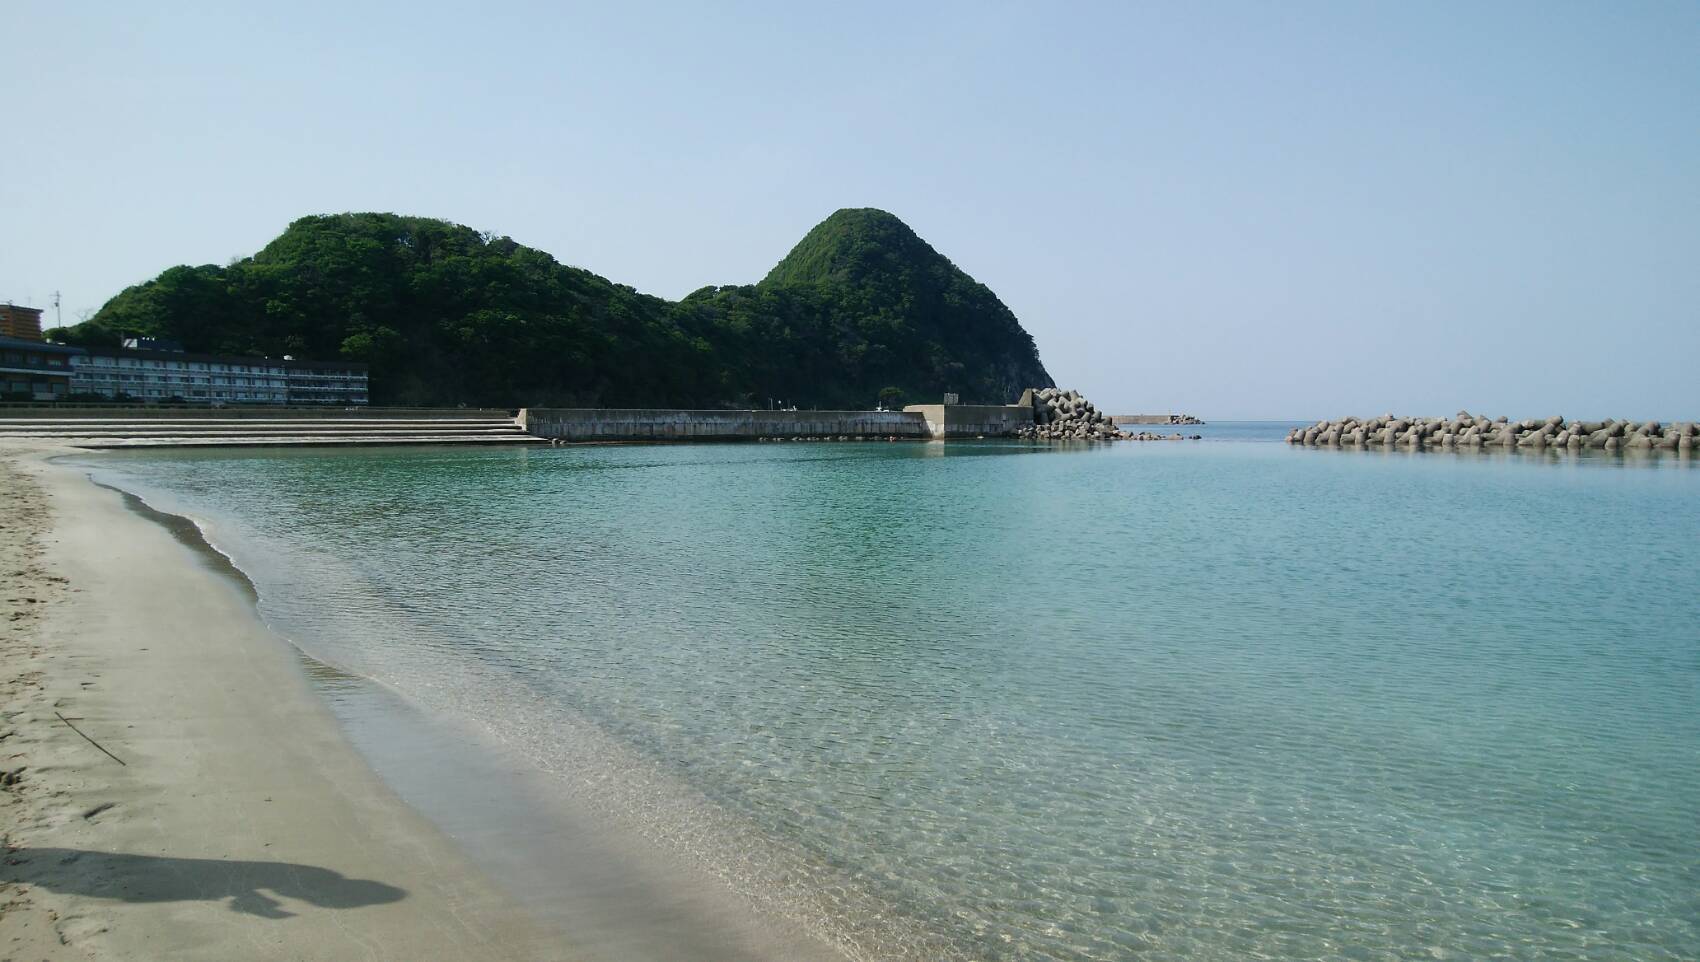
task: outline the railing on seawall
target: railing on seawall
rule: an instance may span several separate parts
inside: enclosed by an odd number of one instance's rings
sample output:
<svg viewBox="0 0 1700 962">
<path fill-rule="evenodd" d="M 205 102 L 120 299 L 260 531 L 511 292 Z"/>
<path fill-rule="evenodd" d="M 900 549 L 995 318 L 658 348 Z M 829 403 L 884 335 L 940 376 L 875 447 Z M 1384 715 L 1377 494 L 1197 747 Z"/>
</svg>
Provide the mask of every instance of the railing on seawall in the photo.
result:
<svg viewBox="0 0 1700 962">
<path fill-rule="evenodd" d="M 612 409 L 558 409 L 530 408 L 519 411 L 518 422 L 522 430 L 537 437 L 570 442 L 732 440 L 804 437 L 877 437 L 930 438 L 927 421 L 917 413 L 895 411 L 779 411 L 757 410 Z"/>
</svg>

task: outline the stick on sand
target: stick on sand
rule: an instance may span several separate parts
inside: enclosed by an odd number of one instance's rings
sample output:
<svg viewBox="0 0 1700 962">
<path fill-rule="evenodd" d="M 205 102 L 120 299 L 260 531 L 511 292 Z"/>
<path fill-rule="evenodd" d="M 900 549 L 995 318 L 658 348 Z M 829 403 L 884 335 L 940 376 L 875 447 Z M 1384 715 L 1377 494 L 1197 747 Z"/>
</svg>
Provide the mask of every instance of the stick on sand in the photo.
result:
<svg viewBox="0 0 1700 962">
<path fill-rule="evenodd" d="M 122 766 L 128 766 L 124 761 L 102 746 L 88 735 L 80 730 L 68 719 L 56 710 L 55 715 L 69 727 L 92 745 Z"/>
</svg>

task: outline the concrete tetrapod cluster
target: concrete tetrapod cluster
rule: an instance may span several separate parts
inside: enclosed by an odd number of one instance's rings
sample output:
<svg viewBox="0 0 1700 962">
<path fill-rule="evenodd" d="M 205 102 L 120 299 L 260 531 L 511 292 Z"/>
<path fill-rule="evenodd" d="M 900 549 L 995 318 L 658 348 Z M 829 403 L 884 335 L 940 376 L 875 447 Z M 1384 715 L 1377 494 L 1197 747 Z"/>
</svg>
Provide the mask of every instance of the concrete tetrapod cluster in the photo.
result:
<svg viewBox="0 0 1700 962">
<path fill-rule="evenodd" d="M 1354 446 L 1467 447 L 1604 449 L 1609 450 L 1658 449 L 1692 451 L 1700 430 L 1693 421 L 1664 425 L 1656 421 L 1568 421 L 1560 416 L 1512 421 L 1504 417 L 1490 419 L 1461 411 L 1452 418 L 1410 418 L 1387 415 L 1365 419 L 1350 417 L 1295 429 L 1287 436 L 1288 443 L 1319 446 Z"/>
<path fill-rule="evenodd" d="M 1017 429 L 1017 437 L 1041 440 L 1183 440 L 1178 433 L 1167 437 L 1147 432 L 1132 434 L 1121 430 L 1113 424 L 1110 416 L 1101 412 L 1077 391 L 1052 388 L 1028 389 L 1018 405 L 1031 404 L 1034 412 L 1034 424 Z"/>
</svg>

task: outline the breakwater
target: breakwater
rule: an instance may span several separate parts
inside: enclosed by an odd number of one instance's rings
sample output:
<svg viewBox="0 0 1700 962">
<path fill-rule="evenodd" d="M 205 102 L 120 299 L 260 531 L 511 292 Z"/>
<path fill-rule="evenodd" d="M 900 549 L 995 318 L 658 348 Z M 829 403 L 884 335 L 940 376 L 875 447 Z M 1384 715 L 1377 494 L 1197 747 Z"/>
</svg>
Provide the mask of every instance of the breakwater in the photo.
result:
<svg viewBox="0 0 1700 962">
<path fill-rule="evenodd" d="M 1417 418 L 1387 415 L 1371 418 L 1348 417 L 1294 429 L 1287 437 L 1288 443 L 1315 446 L 1407 446 L 1417 448 L 1491 447 L 1540 449 L 1553 448 L 1616 450 L 1693 450 L 1698 430 L 1694 422 L 1673 422 L 1614 420 L 1595 421 L 1567 420 L 1560 416 L 1514 421 L 1505 417 L 1489 418 L 1462 411 L 1450 418 Z"/>
<path fill-rule="evenodd" d="M 776 411 L 754 410 L 615 409 L 532 409 L 521 410 L 517 421 L 522 431 L 540 438 L 569 442 L 757 440 L 802 437 L 828 437 L 929 439 L 934 436 L 924 415 L 914 411 Z"/>
<path fill-rule="evenodd" d="M 1129 425 L 1203 425 L 1207 422 L 1188 414 L 1132 414 L 1128 415 L 1111 415 L 1111 422 L 1118 426 Z"/>
</svg>

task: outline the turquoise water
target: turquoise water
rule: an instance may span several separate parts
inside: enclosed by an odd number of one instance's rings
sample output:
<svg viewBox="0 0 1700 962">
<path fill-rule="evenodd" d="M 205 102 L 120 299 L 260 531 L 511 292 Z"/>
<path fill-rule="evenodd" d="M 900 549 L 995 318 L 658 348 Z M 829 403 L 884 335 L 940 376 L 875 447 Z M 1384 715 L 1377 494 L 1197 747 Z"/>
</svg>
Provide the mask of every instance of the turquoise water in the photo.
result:
<svg viewBox="0 0 1700 962">
<path fill-rule="evenodd" d="M 781 901 L 863 956 L 1002 959 L 1696 959 L 1700 942 L 1700 471 L 1678 458 L 1316 451 L 1268 442 L 1283 426 L 1213 426 L 1214 442 L 1047 448 L 1004 443 L 722 445 L 509 450 L 183 452 L 103 458 L 101 473 L 199 521 L 258 583 L 265 615 L 315 656 L 388 685 L 431 708 L 477 720 L 557 778 L 562 791 L 632 814 L 700 859 L 752 861 L 723 872 L 729 884 L 787 889 Z"/>
</svg>

